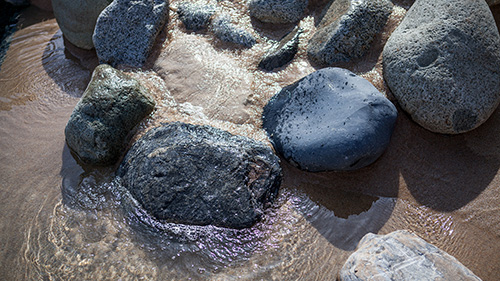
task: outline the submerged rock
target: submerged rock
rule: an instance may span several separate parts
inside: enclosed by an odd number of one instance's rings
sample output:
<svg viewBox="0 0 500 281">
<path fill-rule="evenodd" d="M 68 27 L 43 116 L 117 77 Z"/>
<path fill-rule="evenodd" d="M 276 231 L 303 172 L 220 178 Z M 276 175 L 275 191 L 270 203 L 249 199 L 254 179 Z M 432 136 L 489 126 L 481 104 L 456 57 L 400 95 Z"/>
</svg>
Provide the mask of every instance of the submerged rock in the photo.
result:
<svg viewBox="0 0 500 281">
<path fill-rule="evenodd" d="M 294 57 L 298 50 L 299 42 L 299 37 L 302 31 L 298 26 L 294 30 L 285 36 L 266 53 L 262 59 L 259 64 L 259 68 L 269 71 L 283 66 L 290 62 Z"/>
<path fill-rule="evenodd" d="M 299 21 L 303 16 L 308 5 L 308 0 L 250 0 L 249 7 L 250 15 L 254 17 L 263 22 L 270 23 L 293 23 Z"/>
<path fill-rule="evenodd" d="M 452 256 L 427 242 L 415 235 L 403 230 L 399 230 L 386 235 L 377 235 L 370 233 L 364 236 L 360 242 L 356 250 L 348 259 L 340 272 L 340 280 L 345 281 L 380 280 L 412 280 L 416 281 L 425 280 L 482 280 Z"/>
<path fill-rule="evenodd" d="M 396 107 L 380 93 L 371 83 L 347 70 L 339 68 L 325 68 L 315 72 L 296 82 L 284 88 L 272 98 L 263 110 L 263 126 L 270 136 L 276 150 L 292 163 L 302 169 L 314 172 L 336 170 L 354 170 L 371 164 L 384 152 L 389 143 L 397 115 Z"/>
<path fill-rule="evenodd" d="M 146 211 L 159 221 L 198 225 L 213 225 L 231 228 L 243 228 L 252 226 L 262 215 L 265 209 L 275 199 L 281 180 L 281 170 L 278 157 L 275 156 L 270 148 L 261 143 L 208 126 L 201 126 L 175 122 L 151 130 L 135 143 L 125 157 L 117 173 L 123 185 Z"/>
<path fill-rule="evenodd" d="M 202 30 L 207 28 L 210 23 L 210 18 L 214 15 L 215 11 L 214 7 L 210 5 L 204 5 L 196 3 L 182 2 L 178 7 L 177 11 L 179 18 L 183 23 L 186 29 L 194 31 Z"/>
<path fill-rule="evenodd" d="M 441 0 L 433 1 L 417 0 L 408 11 L 404 19 L 388 40 L 383 51 L 384 78 L 403 109 L 409 113 L 414 121 L 430 131 L 449 134 L 455 134 L 470 131 L 486 121 L 496 108 L 500 101 L 500 36 L 491 12 L 485 1 L 465 0 Z"/>
<path fill-rule="evenodd" d="M 362 57 L 370 47 L 376 34 L 381 31 L 392 11 L 392 3 L 387 0 L 337 0 L 331 2 L 326 11 L 320 23 L 316 32 L 310 40 L 307 51 L 310 59 L 316 63 L 323 65 L 331 65 L 341 62 L 347 62 L 353 59 Z"/>
<path fill-rule="evenodd" d="M 95 47 L 92 39 L 97 19 L 102 10 L 108 6 L 113 0 L 52 0 L 52 8 L 58 24 L 65 38 L 74 45 L 80 48 L 89 50 Z"/>
<path fill-rule="evenodd" d="M 94 71 L 90 82 L 82 97 L 76 106 L 65 129 L 66 142 L 69 148 L 85 163 L 95 165 L 107 165 L 114 164 L 121 155 L 129 132 L 134 127 L 153 110 L 155 105 L 145 88 L 140 85 L 138 81 L 107 65 L 100 65 Z"/>
<path fill-rule="evenodd" d="M 237 44 L 249 48 L 253 47 L 255 45 L 256 41 L 253 35 L 247 31 L 231 23 L 231 18 L 227 15 L 220 15 L 213 20 L 210 28 L 214 35 L 222 41 Z"/>
<path fill-rule="evenodd" d="M 93 40 L 100 62 L 109 64 L 115 66 L 121 64 L 125 64 L 130 66 L 139 67 L 143 65 L 150 53 L 157 36 L 168 19 L 168 13 L 169 9 L 168 0 L 142 0 L 138 1 L 124 0 L 116 0 L 102 11 L 97 21 L 93 37 Z"/>
</svg>

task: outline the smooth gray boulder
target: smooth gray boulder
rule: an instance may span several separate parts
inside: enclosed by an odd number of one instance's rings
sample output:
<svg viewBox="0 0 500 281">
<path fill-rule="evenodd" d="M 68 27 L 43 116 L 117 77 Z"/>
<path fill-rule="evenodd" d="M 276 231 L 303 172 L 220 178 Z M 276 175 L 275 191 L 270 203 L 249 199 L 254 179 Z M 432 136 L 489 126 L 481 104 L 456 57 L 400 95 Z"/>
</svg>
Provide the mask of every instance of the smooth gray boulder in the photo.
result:
<svg viewBox="0 0 500 281">
<path fill-rule="evenodd" d="M 127 136 L 134 127 L 154 109 L 155 103 L 149 96 L 147 89 L 140 85 L 138 81 L 107 65 L 100 65 L 94 70 L 92 78 L 79 102 L 76 106 L 65 128 L 66 143 L 82 162 L 93 165 L 110 165 L 115 163 L 121 155 L 127 140 Z"/>
<path fill-rule="evenodd" d="M 127 153 L 117 173 L 121 183 L 136 201 L 137 212 L 143 209 L 156 220 L 165 223 L 175 223 L 195 225 L 212 225 L 238 229 L 252 226 L 263 214 L 266 207 L 270 206 L 277 194 L 281 181 L 281 170 L 278 157 L 274 155 L 271 149 L 264 144 L 245 137 L 233 135 L 227 132 L 208 126 L 203 126 L 174 122 L 151 130 L 138 140 Z M 126 200 L 127 204 L 135 204 L 133 200 Z M 129 210 L 132 206 L 126 206 Z"/>
<path fill-rule="evenodd" d="M 292 61 L 298 50 L 300 33 L 301 35 L 302 31 L 298 26 L 288 34 L 283 37 L 280 41 L 276 43 L 268 50 L 259 63 L 258 67 L 264 70 L 271 71 L 274 69 L 281 67 Z"/>
<path fill-rule="evenodd" d="M 250 0 L 249 7 L 250 15 L 254 17 L 263 22 L 270 23 L 275 23 L 279 24 L 288 23 L 294 23 L 299 21 L 304 15 L 306 9 L 308 5 L 308 0 Z"/>
<path fill-rule="evenodd" d="M 270 137 L 276 150 L 286 159 L 301 169 L 314 172 L 327 171 L 355 170 L 366 166 L 378 159 L 388 146 L 393 130 L 397 115 L 397 111 L 394 105 L 368 81 L 347 70 L 339 68 L 324 68 L 311 74 L 289 86 L 285 87 L 270 100 L 263 110 L 263 126 Z"/>
<path fill-rule="evenodd" d="M 107 7 L 102 11 L 96 23 L 93 40 L 100 63 L 105 63 L 114 66 L 121 64 L 137 67 L 141 67 L 145 62 L 150 53 L 157 36 L 167 21 L 168 17 L 169 7 L 168 0 L 115 0 Z"/>
<path fill-rule="evenodd" d="M 187 30 L 197 31 L 200 30 L 207 29 L 210 23 L 210 18 L 214 15 L 216 10 L 213 6 L 200 4 L 198 3 L 183 2 L 178 5 L 177 12 L 179 18 L 183 23 Z"/>
<path fill-rule="evenodd" d="M 256 40 L 252 34 L 244 29 L 233 24 L 229 15 L 222 14 L 213 19 L 209 29 L 213 32 L 214 36 L 224 42 L 236 44 L 247 48 L 251 48 L 256 44 Z"/>
<path fill-rule="evenodd" d="M 108 6 L 113 0 L 52 0 L 52 8 L 58 24 L 65 38 L 74 45 L 80 48 L 89 50 L 95 47 L 92 39 L 97 19 L 102 10 Z"/>
<path fill-rule="evenodd" d="M 350 60 L 362 57 L 370 47 L 376 34 L 381 31 L 392 11 L 393 4 L 387 0 L 333 0 L 326 8 L 322 19 L 319 24 L 316 32 L 310 40 L 307 50 L 308 56 L 312 62 L 322 65 L 333 65 L 337 63 L 350 61 Z"/>
<path fill-rule="evenodd" d="M 470 131 L 485 122 L 497 107 L 500 101 L 500 36 L 491 12 L 485 1 L 467 0 L 439 0 L 433 1 L 417 0 L 408 11 L 404 19 L 388 40 L 383 51 L 384 77 L 389 87 L 403 109 L 410 114 L 413 120 L 428 130 L 439 133 L 454 134 Z"/>
<path fill-rule="evenodd" d="M 386 235 L 377 235 L 370 233 L 364 236 L 360 242 L 355 252 L 350 256 L 341 270 L 339 276 L 341 281 L 390 280 L 420 281 L 423 280 L 473 280 L 477 281 L 482 280 L 452 256 L 427 242 L 415 235 L 405 230 L 398 230 Z"/>
</svg>

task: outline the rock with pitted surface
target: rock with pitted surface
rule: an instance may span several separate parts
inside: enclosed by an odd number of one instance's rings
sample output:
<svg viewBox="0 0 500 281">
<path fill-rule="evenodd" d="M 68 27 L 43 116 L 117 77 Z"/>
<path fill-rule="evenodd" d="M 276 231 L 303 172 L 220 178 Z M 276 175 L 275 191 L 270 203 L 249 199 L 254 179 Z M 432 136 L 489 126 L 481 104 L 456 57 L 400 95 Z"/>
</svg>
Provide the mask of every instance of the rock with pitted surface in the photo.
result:
<svg viewBox="0 0 500 281">
<path fill-rule="evenodd" d="M 336 170 L 355 170 L 371 164 L 384 152 L 388 145 L 392 134 L 397 115 L 397 111 L 394 105 L 379 92 L 371 83 L 347 70 L 339 68 L 325 68 L 315 72 L 296 82 L 284 88 L 271 99 L 264 109 L 263 114 L 263 126 L 268 133 L 277 151 L 285 158 L 302 169 L 314 172 Z"/>
<path fill-rule="evenodd" d="M 251 48 L 255 45 L 256 41 L 253 35 L 244 29 L 237 26 L 232 23 L 230 16 L 223 14 L 216 17 L 212 22 L 210 26 L 211 31 L 215 34 L 213 35 L 224 42 L 240 45 L 247 48 Z"/>
<path fill-rule="evenodd" d="M 215 11 L 214 7 L 210 5 L 203 5 L 198 3 L 182 2 L 177 9 L 177 14 L 179 15 L 179 19 L 183 22 L 184 26 L 189 30 L 196 31 L 206 29 L 210 23 L 210 18 L 214 15 Z"/>
<path fill-rule="evenodd" d="M 74 45 L 80 48 L 89 50 L 95 47 L 92 38 L 97 19 L 102 10 L 108 6 L 113 0 L 52 0 L 52 8 L 58 24 L 66 39 Z"/>
<path fill-rule="evenodd" d="M 249 4 L 250 15 L 254 17 L 263 22 L 270 23 L 276 23 L 280 24 L 287 23 L 294 23 L 299 21 L 304 15 L 306 9 L 308 5 L 308 0 L 252 0 Z"/>
<path fill-rule="evenodd" d="M 319 24 L 316 32 L 310 40 L 307 51 L 310 59 L 314 62 L 321 65 L 333 65 L 337 63 L 350 61 L 350 60 L 362 57 L 370 47 L 376 34 L 381 31 L 392 11 L 392 3 L 387 0 L 363 0 L 359 1 L 343 0 L 337 0 L 331 2 L 325 9 L 324 16 Z"/>
<path fill-rule="evenodd" d="M 168 19 L 169 5 L 167 0 L 141 0 L 137 1 L 125 0 L 115 0 L 99 15 L 93 36 L 93 40 L 100 63 L 105 63 L 115 66 L 122 64 L 140 68 L 145 62 L 150 53 L 157 36 L 165 24 Z"/>
<path fill-rule="evenodd" d="M 399 230 L 386 235 L 377 235 L 370 233 L 364 236 L 360 242 L 356 250 L 348 259 L 340 272 L 340 281 L 388 280 L 406 280 L 410 281 L 431 280 L 473 280 L 477 281 L 482 280 L 452 256 L 427 242 L 415 235 L 405 230 Z"/>
<path fill-rule="evenodd" d="M 79 158 L 84 163 L 95 165 L 110 165 L 115 163 L 121 155 L 127 140 L 127 136 L 134 127 L 153 110 L 155 105 L 148 92 L 138 81 L 107 65 L 100 65 L 93 72 L 92 79 L 73 112 L 65 129 L 66 142 L 68 146 Z"/>
<path fill-rule="evenodd" d="M 388 40 L 383 51 L 384 76 L 390 89 L 404 110 L 410 114 L 413 120 L 428 130 L 439 133 L 454 134 L 470 131 L 485 122 L 497 107 L 500 101 L 500 36 L 492 14 L 485 1 L 467 0 L 439 0 L 433 1 L 417 0 L 408 11 L 404 19 Z"/>
<path fill-rule="evenodd" d="M 196 225 L 212 225 L 238 229 L 252 226 L 263 214 L 265 208 L 271 204 L 277 194 L 281 179 L 281 171 L 278 158 L 268 146 L 248 138 L 234 135 L 216 128 L 175 122 L 151 130 L 135 143 L 125 157 L 117 173 L 123 185 L 137 202 L 137 208 L 142 208 L 156 219 L 162 222 Z"/>
<path fill-rule="evenodd" d="M 299 42 L 299 37 L 302 31 L 298 26 L 294 30 L 285 36 L 270 49 L 264 56 L 260 62 L 258 66 L 263 70 L 272 71 L 273 69 L 281 67 L 292 61 L 294 57 L 298 50 Z"/>
</svg>

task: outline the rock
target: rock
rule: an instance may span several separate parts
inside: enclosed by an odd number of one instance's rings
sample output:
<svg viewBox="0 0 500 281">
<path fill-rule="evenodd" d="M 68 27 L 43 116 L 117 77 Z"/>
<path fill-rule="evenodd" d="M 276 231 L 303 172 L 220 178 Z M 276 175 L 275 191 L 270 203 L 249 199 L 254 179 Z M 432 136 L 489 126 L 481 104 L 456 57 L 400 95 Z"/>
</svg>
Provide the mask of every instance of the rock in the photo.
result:
<svg viewBox="0 0 500 281">
<path fill-rule="evenodd" d="M 404 19 L 388 40 L 383 51 L 384 76 L 390 89 L 404 110 L 410 114 L 414 121 L 430 131 L 448 134 L 455 134 L 470 131 L 486 121 L 496 108 L 500 100 L 500 36 L 489 8 L 485 1 L 465 0 L 451 0 L 427 1 L 417 0 L 409 10 Z"/>
<path fill-rule="evenodd" d="M 266 53 L 262 59 L 259 64 L 259 68 L 269 71 L 283 66 L 290 62 L 294 57 L 298 50 L 299 42 L 299 37 L 302 31 L 298 26 L 294 30 L 285 36 Z"/>
<path fill-rule="evenodd" d="M 213 6 L 187 2 L 182 2 L 178 7 L 177 11 L 179 18 L 183 23 L 185 27 L 189 30 L 196 31 L 208 28 L 209 23 L 211 18 L 215 13 L 215 9 Z"/>
<path fill-rule="evenodd" d="M 489 6 L 493 6 L 499 4 L 500 4 L 500 0 L 486 0 L 486 2 L 487 2 Z"/>
<path fill-rule="evenodd" d="M 347 62 L 353 59 L 362 57 L 370 47 L 376 34 L 381 31 L 392 11 L 392 3 L 387 0 L 362 0 L 358 1 L 342 0 L 337 0 L 330 3 L 324 16 L 319 24 L 316 32 L 310 40 L 307 50 L 309 58 L 314 62 L 323 65 L 331 65 L 341 62 Z"/>
<path fill-rule="evenodd" d="M 270 23 L 294 23 L 299 21 L 303 16 L 308 5 L 308 0 L 250 0 L 249 7 L 250 15 L 254 17 L 263 22 Z"/>
<path fill-rule="evenodd" d="M 220 15 L 213 20 L 210 28 L 214 35 L 222 41 L 237 44 L 249 48 L 253 47 L 256 42 L 255 38 L 247 31 L 231 23 L 231 18 L 227 15 Z"/>
<path fill-rule="evenodd" d="M 137 67 L 142 66 L 150 53 L 156 38 L 159 33 L 168 19 L 168 14 L 169 8 L 167 0 L 142 0 L 138 1 L 124 0 L 116 0 L 102 11 L 97 21 L 93 37 L 93 41 L 100 61 L 102 63 L 107 63 L 114 66 L 121 64 Z"/>
<path fill-rule="evenodd" d="M 146 89 L 140 85 L 138 81 L 107 65 L 100 65 L 93 72 L 92 79 L 79 102 L 76 106 L 70 118 L 65 130 L 66 141 L 69 148 L 85 163 L 95 165 L 105 165 L 114 164 L 121 155 L 128 134 L 137 124 L 153 110 L 155 105 Z"/>
<path fill-rule="evenodd" d="M 125 157 L 117 173 L 123 185 L 147 212 L 160 221 L 196 225 L 212 225 L 238 229 L 252 226 L 262 215 L 265 209 L 275 198 L 281 181 L 281 170 L 278 157 L 274 155 L 271 149 L 263 144 L 244 137 L 232 135 L 216 128 L 175 122 L 151 130 L 135 143 Z"/>
<path fill-rule="evenodd" d="M 113 0 L 74 0 L 70 1 L 64 0 L 52 0 L 52 8 L 58 24 L 66 39 L 77 47 L 89 50 L 94 48 L 92 37 L 97 19 L 102 10 L 108 6 Z"/>
<path fill-rule="evenodd" d="M 284 88 L 270 100 L 263 110 L 263 126 L 270 136 L 276 150 L 292 163 L 302 169 L 314 172 L 336 170 L 354 170 L 371 164 L 383 153 L 389 143 L 397 115 L 396 107 L 380 93 L 371 83 L 347 70 L 339 68 L 325 68 L 315 72 L 296 82 Z"/>
<path fill-rule="evenodd" d="M 453 280 L 482 280 L 452 256 L 427 242 L 415 235 L 405 230 L 398 230 L 386 235 L 377 235 L 370 233 L 364 236 L 360 242 L 356 250 L 348 259 L 340 272 L 340 280 L 344 281 L 369 280 Z"/>
</svg>

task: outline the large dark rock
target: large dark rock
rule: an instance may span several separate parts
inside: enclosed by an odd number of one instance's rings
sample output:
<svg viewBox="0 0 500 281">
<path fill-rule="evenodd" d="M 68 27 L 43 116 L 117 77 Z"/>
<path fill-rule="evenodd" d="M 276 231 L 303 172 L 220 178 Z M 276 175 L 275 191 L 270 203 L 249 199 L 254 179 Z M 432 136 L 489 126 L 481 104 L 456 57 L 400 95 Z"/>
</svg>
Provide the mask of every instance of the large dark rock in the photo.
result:
<svg viewBox="0 0 500 281">
<path fill-rule="evenodd" d="M 252 47 L 256 44 L 256 40 L 253 35 L 246 30 L 242 28 L 237 26 L 231 22 L 231 16 L 223 14 L 216 17 L 212 22 L 210 26 L 211 31 L 213 32 L 214 36 L 224 42 L 236 44 L 248 48 Z"/>
<path fill-rule="evenodd" d="M 285 158 L 302 169 L 314 172 L 332 170 L 354 170 L 371 164 L 382 154 L 388 145 L 391 137 L 397 114 L 395 106 L 380 93 L 371 83 L 347 70 L 339 68 L 325 68 L 311 74 L 289 86 L 285 87 L 271 99 L 264 109 L 263 114 L 263 126 L 270 136 L 277 151 Z"/>
<path fill-rule="evenodd" d="M 126 155 L 117 173 L 123 185 L 138 202 L 137 208 L 143 208 L 156 219 L 165 222 L 199 225 L 213 225 L 231 228 L 243 228 L 252 226 L 262 215 L 265 209 L 273 200 L 277 194 L 281 179 L 281 170 L 278 157 L 274 155 L 271 149 L 263 144 L 247 138 L 233 135 L 229 133 L 212 127 L 194 125 L 175 122 L 153 129 L 136 142 Z"/>
<path fill-rule="evenodd" d="M 263 22 L 272 23 L 276 23 L 280 24 L 285 23 L 294 23 L 300 20 L 304 15 L 306 9 L 308 5 L 308 0 L 251 0 L 249 4 L 249 10 L 251 16 L 256 18 Z"/>
<path fill-rule="evenodd" d="M 492 14 L 485 1 L 467 0 L 439 0 L 433 1 L 417 0 L 408 11 L 404 19 L 388 40 L 383 51 L 384 76 L 392 92 L 404 110 L 410 114 L 413 120 L 428 130 L 439 133 L 454 134 L 470 131 L 485 122 L 494 111 L 500 101 L 500 36 Z"/>
<path fill-rule="evenodd" d="M 207 28 L 210 22 L 211 17 L 215 14 L 215 8 L 210 5 L 204 5 L 196 3 L 183 2 L 178 6 L 177 11 L 179 18 L 183 23 L 186 29 L 194 31 L 202 30 Z"/>
<path fill-rule="evenodd" d="M 262 59 L 259 64 L 259 68 L 269 71 L 272 71 L 273 69 L 281 67 L 292 61 L 294 57 L 298 50 L 299 42 L 299 37 L 302 31 L 298 26 L 293 31 L 286 35 L 267 52 Z"/>
<path fill-rule="evenodd" d="M 310 40 L 307 51 L 310 59 L 314 62 L 323 65 L 333 65 L 337 63 L 350 61 L 350 60 L 362 57 L 370 47 L 376 34 L 381 31 L 392 11 L 392 3 L 388 0 L 360 0 L 356 1 L 346 0 L 334 0 L 325 8 L 326 10 L 316 32 Z"/>
<path fill-rule="evenodd" d="M 65 129 L 66 142 L 69 148 L 78 156 L 80 160 L 88 164 L 99 165 L 105 165 L 114 164 L 121 155 L 129 133 L 137 124 L 153 110 L 155 105 L 148 92 L 138 81 L 107 65 L 100 65 L 95 69 L 90 82 L 72 114 Z"/>
<path fill-rule="evenodd" d="M 157 36 L 168 19 L 169 5 L 167 0 L 142 0 L 138 1 L 126 0 L 114 0 L 111 4 L 102 11 L 97 21 L 93 37 L 94 44 L 100 62 L 109 64 L 113 66 L 123 64 L 135 67 L 139 67 L 143 65 L 150 53 Z"/>
</svg>

